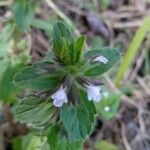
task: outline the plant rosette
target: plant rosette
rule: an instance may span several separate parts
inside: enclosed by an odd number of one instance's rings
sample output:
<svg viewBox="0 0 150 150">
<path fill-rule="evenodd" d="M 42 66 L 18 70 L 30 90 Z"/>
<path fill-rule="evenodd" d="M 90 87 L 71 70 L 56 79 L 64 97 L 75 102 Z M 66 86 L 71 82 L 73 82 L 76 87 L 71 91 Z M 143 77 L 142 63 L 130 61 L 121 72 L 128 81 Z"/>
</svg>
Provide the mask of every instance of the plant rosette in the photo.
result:
<svg viewBox="0 0 150 150">
<path fill-rule="evenodd" d="M 35 63 L 31 66 L 26 67 L 17 73 L 14 78 L 14 83 L 19 86 L 25 89 L 28 89 L 28 95 L 23 99 L 15 106 L 14 111 L 16 120 L 22 123 L 26 123 L 32 127 L 41 131 L 47 131 L 47 133 L 52 134 L 56 137 L 60 135 L 72 141 L 84 140 L 91 131 L 93 124 L 96 111 L 94 103 L 99 103 L 103 96 L 101 87 L 102 83 L 99 78 L 102 74 L 106 72 L 116 64 L 120 58 L 120 54 L 118 50 L 109 48 L 102 48 L 89 50 L 85 50 L 84 46 L 86 41 L 85 36 L 81 36 L 77 38 L 69 28 L 62 22 L 58 22 L 53 25 L 53 38 L 52 42 L 53 46 L 47 53 L 45 57 L 41 62 Z M 106 107 L 106 112 L 108 109 Z M 51 139 L 49 142 L 51 143 Z"/>
</svg>

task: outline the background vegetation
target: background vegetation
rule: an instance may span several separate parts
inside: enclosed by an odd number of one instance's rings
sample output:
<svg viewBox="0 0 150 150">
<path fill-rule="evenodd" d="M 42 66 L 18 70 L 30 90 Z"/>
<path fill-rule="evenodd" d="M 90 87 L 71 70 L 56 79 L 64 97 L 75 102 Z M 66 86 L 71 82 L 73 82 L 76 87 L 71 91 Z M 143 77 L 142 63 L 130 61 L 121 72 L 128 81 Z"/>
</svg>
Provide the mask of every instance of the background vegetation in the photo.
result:
<svg viewBox="0 0 150 150">
<path fill-rule="evenodd" d="M 50 140 L 46 137 L 38 135 L 30 130 L 30 126 L 18 123 L 14 117 L 13 113 L 13 109 L 19 98 L 24 97 L 26 93 L 20 88 L 13 84 L 14 75 L 22 68 L 40 60 L 45 56 L 47 50 L 51 47 L 52 31 L 52 25 L 58 20 L 63 20 L 73 30 L 76 35 L 87 35 L 87 43 L 86 47 L 95 49 L 101 47 L 109 47 L 119 49 L 121 54 L 121 61 L 112 69 L 108 73 L 103 75 L 103 80 L 106 86 L 105 90 L 109 96 L 98 106 L 99 114 L 96 118 L 95 128 L 84 143 L 84 149 L 111 150 L 150 150 L 150 73 L 150 15 L 150 0 L 53 0 L 0 0 L 0 150 L 8 149 L 19 150 L 34 150 L 49 149 Z M 80 143 L 72 144 L 65 142 L 61 144 L 61 149 L 83 149 Z M 112 111 L 108 112 L 104 111 L 106 105 L 110 107 Z M 55 134 L 52 134 L 52 138 L 56 139 Z"/>
</svg>

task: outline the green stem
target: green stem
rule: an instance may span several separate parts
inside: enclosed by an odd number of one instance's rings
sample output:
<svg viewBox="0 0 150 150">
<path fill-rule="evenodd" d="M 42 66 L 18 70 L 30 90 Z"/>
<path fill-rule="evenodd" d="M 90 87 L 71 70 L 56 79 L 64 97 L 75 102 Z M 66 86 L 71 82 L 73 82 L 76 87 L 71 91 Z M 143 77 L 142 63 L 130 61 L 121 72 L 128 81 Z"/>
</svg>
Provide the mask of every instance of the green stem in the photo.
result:
<svg viewBox="0 0 150 150">
<path fill-rule="evenodd" d="M 121 82 L 123 79 L 124 75 L 130 66 L 136 54 L 142 43 L 144 38 L 145 38 L 146 34 L 150 29 L 150 16 L 147 16 L 144 20 L 143 24 L 137 31 L 132 41 L 131 42 L 131 43 L 128 48 L 127 52 L 124 57 L 122 63 L 119 68 L 116 76 L 115 83 L 118 86 L 120 86 Z"/>
</svg>

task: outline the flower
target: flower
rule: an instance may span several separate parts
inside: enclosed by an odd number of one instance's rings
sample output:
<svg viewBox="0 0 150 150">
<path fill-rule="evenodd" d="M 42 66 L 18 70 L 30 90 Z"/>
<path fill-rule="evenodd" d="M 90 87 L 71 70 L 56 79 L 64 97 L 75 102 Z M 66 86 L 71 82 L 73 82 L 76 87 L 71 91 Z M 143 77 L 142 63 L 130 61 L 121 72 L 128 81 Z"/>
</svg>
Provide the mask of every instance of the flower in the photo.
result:
<svg viewBox="0 0 150 150">
<path fill-rule="evenodd" d="M 62 103 L 67 103 L 68 101 L 67 94 L 66 96 L 65 88 L 63 88 L 61 87 L 60 89 L 51 95 L 51 97 L 53 100 L 53 105 L 57 107 L 60 107 L 64 104 Z"/>
<path fill-rule="evenodd" d="M 110 107 L 109 106 L 105 106 L 104 109 L 105 112 L 109 112 L 110 111 Z"/>
<path fill-rule="evenodd" d="M 102 95 L 100 91 L 102 89 L 98 86 L 96 86 L 91 84 L 86 86 L 87 88 L 87 96 L 89 101 L 93 101 L 92 100 L 96 102 L 98 102 L 102 99 Z"/>
<path fill-rule="evenodd" d="M 108 62 L 108 59 L 102 55 L 97 57 L 92 61 L 96 62 L 99 61 L 97 62 L 101 62 L 105 64 Z"/>
<path fill-rule="evenodd" d="M 102 93 L 103 97 L 107 98 L 109 95 L 109 93 L 108 92 L 104 92 Z"/>
</svg>

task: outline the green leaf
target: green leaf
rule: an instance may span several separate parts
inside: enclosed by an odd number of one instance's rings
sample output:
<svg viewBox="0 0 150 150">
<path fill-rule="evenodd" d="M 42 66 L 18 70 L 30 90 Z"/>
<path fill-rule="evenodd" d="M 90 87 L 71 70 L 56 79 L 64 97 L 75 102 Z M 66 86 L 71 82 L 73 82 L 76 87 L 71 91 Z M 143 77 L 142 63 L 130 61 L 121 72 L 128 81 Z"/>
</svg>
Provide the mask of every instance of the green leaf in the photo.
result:
<svg viewBox="0 0 150 150">
<path fill-rule="evenodd" d="M 52 110 L 52 104 L 50 102 L 39 99 L 37 97 L 33 97 L 31 96 L 22 100 L 16 105 L 14 109 L 14 113 L 16 120 L 22 123 L 26 123 L 31 125 L 31 126 L 36 128 L 41 127 L 45 128 L 44 127 L 47 122 L 48 123 L 50 124 L 51 123 L 50 118 L 51 120 Z"/>
<path fill-rule="evenodd" d="M 49 145 L 50 145 L 50 149 L 59 150 L 82 150 L 83 148 L 83 142 L 81 141 L 76 142 L 72 142 L 68 141 L 64 135 L 65 134 L 61 135 L 63 134 L 61 133 L 65 131 L 61 131 L 64 129 L 61 130 L 60 125 L 59 127 L 56 123 L 55 125 L 53 125 L 48 133 L 47 137 Z"/>
<path fill-rule="evenodd" d="M 73 35 L 69 29 L 69 27 L 62 22 L 58 22 L 54 24 L 53 27 L 53 50 L 55 54 L 59 57 L 59 54 L 61 54 L 62 48 L 64 44 L 64 40 L 65 41 L 69 44 L 70 41 L 71 43 L 74 37 L 73 36 Z"/>
<path fill-rule="evenodd" d="M 16 87 L 13 83 L 13 78 L 16 73 L 25 65 L 21 64 L 17 64 L 13 65 L 9 64 L 9 65 L 3 74 L 0 80 L 0 100 L 3 100 L 4 102 L 8 102 L 10 103 L 14 101 L 12 100 L 16 100 L 16 99 L 17 93 L 18 95 L 21 91 L 21 90 L 17 85 Z"/>
<path fill-rule="evenodd" d="M 83 150 L 83 142 L 82 141 L 74 142 L 70 142 L 65 139 L 62 139 L 64 140 L 60 139 L 61 140 L 62 140 L 59 144 L 59 146 L 58 144 L 56 150 Z"/>
<path fill-rule="evenodd" d="M 60 120 L 62 121 L 65 128 L 66 129 L 70 140 L 81 140 L 82 138 L 80 131 L 79 118 L 78 120 L 77 112 L 77 108 L 73 106 L 64 105 L 60 110 Z"/>
<path fill-rule="evenodd" d="M 50 150 L 49 146 L 47 142 L 47 138 L 46 137 L 34 136 L 33 136 L 29 142 L 26 150 Z"/>
<path fill-rule="evenodd" d="M 101 116 L 106 120 L 110 120 L 111 119 L 115 116 L 116 116 L 120 102 L 120 96 L 112 93 L 109 93 L 109 96 L 102 99 L 99 103 L 95 103 L 95 106 L 97 111 L 100 115 Z M 107 108 L 108 106 L 110 110 L 109 111 L 105 111 L 106 106 Z"/>
<path fill-rule="evenodd" d="M 17 149 L 20 150 L 50 150 L 50 149 L 49 145 L 47 141 L 47 137 L 45 136 L 35 136 L 35 134 L 31 132 L 32 133 L 27 134 L 29 135 L 23 136 L 21 137 L 22 141 L 22 149 Z"/>
<path fill-rule="evenodd" d="M 35 13 L 36 4 L 35 0 L 33 3 L 33 0 L 15 0 L 12 7 L 13 12 L 14 16 L 14 19 L 17 25 L 17 26 L 20 30 L 20 31 L 24 32 L 28 32 L 26 31 L 28 30 L 32 20 Z"/>
<path fill-rule="evenodd" d="M 104 140 L 101 141 L 96 143 L 95 148 L 98 150 L 118 150 L 117 146 Z"/>
<path fill-rule="evenodd" d="M 80 92 L 80 100 L 82 107 L 84 107 L 89 116 L 90 121 L 93 122 L 94 122 L 94 117 L 96 116 L 94 116 L 96 113 L 96 111 L 94 103 L 88 100 L 87 98 L 87 94 L 85 92 L 81 91 Z"/>
<path fill-rule="evenodd" d="M 57 146 L 59 141 L 59 130 L 60 130 L 58 126 L 56 125 L 54 125 L 54 127 L 53 125 L 48 133 L 48 137 L 47 135 L 48 139 L 48 142 L 50 146 L 51 149 L 56 149 Z"/>
<path fill-rule="evenodd" d="M 23 136 L 19 136 L 15 138 L 13 138 L 12 143 L 13 150 L 50 150 L 50 149 L 49 145 L 47 141 L 47 137 L 43 136 L 35 136 L 35 134 L 33 134 L 32 132 L 28 134 Z"/>
<path fill-rule="evenodd" d="M 80 98 L 81 96 L 81 102 L 80 106 L 71 106 L 65 105 L 61 108 L 60 113 L 60 119 L 62 122 L 67 132 L 69 139 L 72 141 L 82 140 L 83 139 L 90 133 L 93 121 L 94 120 L 95 108 L 92 102 L 91 101 L 91 106 L 90 108 L 90 104 L 86 96 L 86 100 L 84 93 L 81 93 Z"/>
<path fill-rule="evenodd" d="M 6 25 L 5 26 L 0 34 L 0 79 L 1 77 L 9 65 L 10 63 L 10 53 L 12 45 L 11 37 L 14 31 L 14 24 L 10 24 L 10 23 Z"/>
<path fill-rule="evenodd" d="M 107 9 L 111 3 L 111 1 L 109 0 L 99 0 L 100 5 L 102 9 Z"/>
<path fill-rule="evenodd" d="M 61 75 L 60 72 L 55 70 L 52 66 L 52 69 L 49 64 L 35 64 L 35 65 L 27 67 L 23 69 L 15 75 L 14 82 L 18 85 L 24 88 L 27 88 L 35 90 L 50 90 L 55 88 L 59 85 L 61 80 L 63 76 L 61 72 Z"/>
<path fill-rule="evenodd" d="M 69 47 L 70 49 L 69 44 L 67 40 L 63 38 L 62 41 L 62 46 L 59 56 L 60 61 L 66 64 L 68 64 L 70 61 L 71 57 L 69 55 Z"/>
<path fill-rule="evenodd" d="M 13 150 L 22 150 L 22 139 L 20 137 L 16 137 L 12 139 L 12 146 Z"/>
<path fill-rule="evenodd" d="M 99 50 L 91 50 L 86 53 L 85 56 L 89 61 L 89 66 L 85 73 L 86 76 L 93 77 L 98 76 L 106 72 L 118 62 L 120 58 L 120 54 L 118 50 L 114 49 L 107 48 L 103 48 Z M 105 64 L 102 62 L 93 62 L 93 60 L 97 57 L 99 56 L 104 56 L 107 60 L 108 58 L 108 62 Z"/>
<path fill-rule="evenodd" d="M 75 58 L 74 62 L 78 62 L 81 58 L 84 46 L 85 46 L 86 39 L 85 36 L 80 36 L 75 42 L 75 49 L 74 47 L 75 51 L 74 55 L 76 56 L 74 56 Z"/>
</svg>

